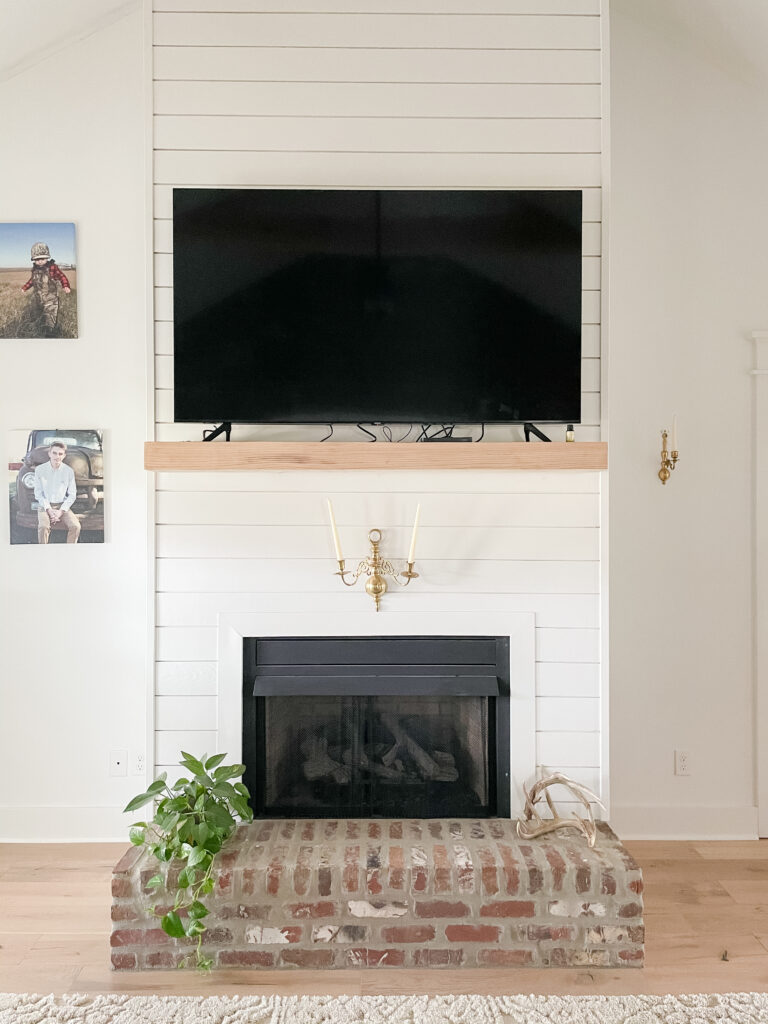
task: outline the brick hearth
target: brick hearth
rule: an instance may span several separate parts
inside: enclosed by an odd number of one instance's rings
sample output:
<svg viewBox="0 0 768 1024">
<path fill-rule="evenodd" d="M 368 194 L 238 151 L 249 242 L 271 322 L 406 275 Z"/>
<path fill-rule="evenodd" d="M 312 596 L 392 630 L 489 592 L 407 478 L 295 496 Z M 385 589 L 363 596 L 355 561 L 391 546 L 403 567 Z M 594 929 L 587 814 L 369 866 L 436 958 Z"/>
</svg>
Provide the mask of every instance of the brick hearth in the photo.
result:
<svg viewBox="0 0 768 1024">
<path fill-rule="evenodd" d="M 604 967 L 643 965 L 642 877 L 639 867 L 607 825 L 602 824 L 594 850 L 575 832 L 535 841 L 519 841 L 513 820 L 484 820 L 297 820 L 261 821 L 242 827 L 219 858 L 215 891 L 206 900 L 212 912 L 206 920 L 205 951 L 219 967 L 288 968 L 515 966 L 559 967 L 585 965 Z M 152 901 L 170 902 L 166 892 L 148 893 L 145 882 L 156 873 L 179 871 L 177 866 L 159 867 L 143 848 L 132 848 L 115 868 L 112 885 L 112 966 L 119 970 L 175 967 L 190 944 L 167 937 L 149 910 Z"/>
</svg>

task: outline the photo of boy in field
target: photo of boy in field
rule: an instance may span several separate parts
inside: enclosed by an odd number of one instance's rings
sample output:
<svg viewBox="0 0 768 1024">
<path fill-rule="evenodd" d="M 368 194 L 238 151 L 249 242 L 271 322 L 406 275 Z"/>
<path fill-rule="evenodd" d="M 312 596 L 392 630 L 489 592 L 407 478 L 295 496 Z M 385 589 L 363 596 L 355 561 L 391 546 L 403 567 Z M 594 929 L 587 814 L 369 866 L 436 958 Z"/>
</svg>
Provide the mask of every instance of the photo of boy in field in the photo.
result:
<svg viewBox="0 0 768 1024">
<path fill-rule="evenodd" d="M 77 338 L 77 307 L 75 245 L 75 225 L 70 223 L 0 223 L 0 338 Z"/>
</svg>

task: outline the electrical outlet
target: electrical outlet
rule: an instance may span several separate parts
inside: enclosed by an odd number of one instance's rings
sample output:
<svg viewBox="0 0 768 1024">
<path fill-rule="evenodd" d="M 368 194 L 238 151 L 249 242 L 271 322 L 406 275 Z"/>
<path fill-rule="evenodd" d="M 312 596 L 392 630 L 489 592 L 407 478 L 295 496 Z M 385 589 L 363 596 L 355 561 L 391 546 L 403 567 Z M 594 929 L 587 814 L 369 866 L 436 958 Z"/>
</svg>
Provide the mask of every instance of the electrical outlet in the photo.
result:
<svg viewBox="0 0 768 1024">
<path fill-rule="evenodd" d="M 133 775 L 138 776 L 144 776 L 146 769 L 146 760 L 144 752 L 138 752 L 135 756 L 133 767 Z"/>
<path fill-rule="evenodd" d="M 110 750 L 109 759 L 109 774 L 114 777 L 123 776 L 127 776 L 128 772 L 128 755 L 127 750 L 121 749 Z"/>
<path fill-rule="evenodd" d="M 690 754 L 687 750 L 675 750 L 675 775 L 680 776 L 691 776 Z"/>
</svg>

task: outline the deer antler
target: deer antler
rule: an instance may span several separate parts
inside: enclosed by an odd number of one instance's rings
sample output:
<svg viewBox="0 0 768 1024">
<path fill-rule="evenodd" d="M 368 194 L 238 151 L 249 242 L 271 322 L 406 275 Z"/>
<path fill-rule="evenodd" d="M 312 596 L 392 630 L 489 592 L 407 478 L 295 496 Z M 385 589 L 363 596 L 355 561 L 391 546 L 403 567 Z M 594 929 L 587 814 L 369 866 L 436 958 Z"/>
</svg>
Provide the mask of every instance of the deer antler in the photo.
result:
<svg viewBox="0 0 768 1024">
<path fill-rule="evenodd" d="M 594 847 L 596 841 L 597 831 L 591 807 L 592 801 L 605 810 L 604 804 L 589 788 L 559 772 L 555 772 L 537 781 L 530 790 L 523 786 L 525 797 L 525 816 L 517 821 L 517 833 L 520 838 L 531 839 L 564 828 L 577 828 L 583 833 L 590 847 Z M 561 817 L 558 813 L 548 790 L 555 785 L 563 785 L 585 806 L 588 817 L 584 818 L 573 812 L 570 817 Z M 536 808 L 543 796 L 552 814 L 552 819 L 543 819 Z"/>
</svg>

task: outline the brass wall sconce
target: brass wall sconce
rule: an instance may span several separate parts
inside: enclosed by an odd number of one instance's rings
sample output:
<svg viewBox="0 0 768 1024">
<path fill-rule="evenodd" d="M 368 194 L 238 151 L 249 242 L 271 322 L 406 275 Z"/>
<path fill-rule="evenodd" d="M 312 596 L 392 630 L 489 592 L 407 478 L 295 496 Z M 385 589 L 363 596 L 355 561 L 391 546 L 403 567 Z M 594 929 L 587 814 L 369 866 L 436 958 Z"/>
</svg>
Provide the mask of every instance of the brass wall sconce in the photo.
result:
<svg viewBox="0 0 768 1024">
<path fill-rule="evenodd" d="M 368 537 L 371 547 L 371 552 L 367 558 L 360 560 L 354 572 L 345 569 L 345 560 L 342 555 L 339 537 L 332 506 L 329 499 L 328 506 L 336 556 L 339 568 L 335 575 L 339 576 L 344 586 L 353 587 L 361 577 L 366 577 L 365 590 L 374 599 L 376 611 L 379 611 L 381 598 L 388 590 L 387 576 L 400 586 L 405 588 L 412 579 L 418 578 L 419 574 L 414 571 L 414 554 L 420 514 L 420 505 L 417 506 L 406 570 L 401 572 L 395 570 L 390 560 L 383 558 L 379 550 L 382 534 L 378 528 L 369 530 Z"/>
<path fill-rule="evenodd" d="M 658 472 L 658 476 L 664 486 L 675 468 L 679 457 L 679 453 L 677 443 L 677 426 L 676 417 L 673 417 L 671 440 L 671 451 L 667 448 L 668 433 L 665 429 L 661 431 L 662 440 L 661 461 L 661 465 Z"/>
</svg>

